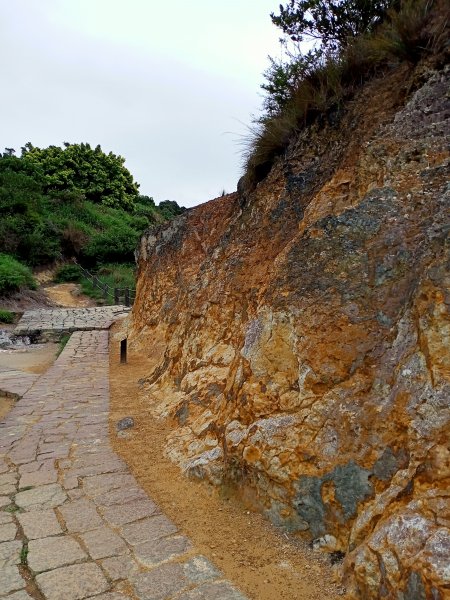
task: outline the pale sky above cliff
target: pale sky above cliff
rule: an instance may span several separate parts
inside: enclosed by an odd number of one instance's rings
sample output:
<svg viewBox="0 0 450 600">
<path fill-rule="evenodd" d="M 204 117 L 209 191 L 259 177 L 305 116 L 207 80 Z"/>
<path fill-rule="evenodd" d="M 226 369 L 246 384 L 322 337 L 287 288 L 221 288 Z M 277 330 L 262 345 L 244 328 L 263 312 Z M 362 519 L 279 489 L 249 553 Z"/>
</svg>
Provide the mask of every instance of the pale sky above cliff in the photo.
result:
<svg viewBox="0 0 450 600">
<path fill-rule="evenodd" d="M 260 88 L 262 71 L 268 66 L 267 55 L 279 56 L 278 30 L 271 23 L 270 12 L 277 9 L 279 0 L 174 0 L 167 2 L 148 0 L 0 0 L 0 54 L 2 80 L 0 146 L 19 149 L 28 141 L 39 147 L 65 142 L 88 142 L 125 157 L 127 166 L 141 185 L 141 193 L 153 196 L 157 202 L 169 198 L 189 207 L 236 188 L 242 165 L 240 138 L 261 104 Z"/>
</svg>

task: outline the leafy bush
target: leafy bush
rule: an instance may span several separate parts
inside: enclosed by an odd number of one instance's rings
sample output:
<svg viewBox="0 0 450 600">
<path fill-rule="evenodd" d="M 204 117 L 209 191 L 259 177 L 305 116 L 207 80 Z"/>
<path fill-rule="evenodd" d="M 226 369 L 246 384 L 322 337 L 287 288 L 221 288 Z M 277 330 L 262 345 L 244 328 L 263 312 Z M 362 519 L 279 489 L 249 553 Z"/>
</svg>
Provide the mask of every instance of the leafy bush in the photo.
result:
<svg viewBox="0 0 450 600">
<path fill-rule="evenodd" d="M 115 225 L 106 231 L 93 235 L 87 245 L 83 250 L 81 256 L 88 264 L 93 265 L 97 263 L 110 262 L 116 261 L 119 262 L 125 261 L 130 262 L 134 260 L 134 252 L 141 234 L 125 224 L 119 226 Z"/>
<path fill-rule="evenodd" d="M 15 319 L 15 314 L 7 310 L 0 309 L 0 323 L 13 323 Z"/>
<path fill-rule="evenodd" d="M 158 207 L 166 218 L 169 219 L 180 214 L 186 210 L 184 207 L 180 207 L 175 201 L 168 200 L 164 200 L 159 203 Z"/>
<path fill-rule="evenodd" d="M 0 254 L 0 294 L 4 294 L 19 290 L 23 288 L 28 288 L 35 289 L 36 285 L 35 281 L 29 268 L 18 261 L 11 256 L 4 254 Z"/>
<path fill-rule="evenodd" d="M 83 276 L 82 271 L 78 265 L 74 264 L 66 264 L 59 267 L 55 275 L 54 280 L 56 282 L 78 282 Z"/>
<path fill-rule="evenodd" d="M 48 211 L 48 200 L 43 193 L 39 174 L 34 172 L 17 157 L 2 157 L 0 163 L 0 251 L 13 255 L 30 264 L 37 264 L 50 261 L 57 257 L 59 253 L 59 243 L 55 233 L 55 228 L 50 219 L 44 217 Z"/>
</svg>

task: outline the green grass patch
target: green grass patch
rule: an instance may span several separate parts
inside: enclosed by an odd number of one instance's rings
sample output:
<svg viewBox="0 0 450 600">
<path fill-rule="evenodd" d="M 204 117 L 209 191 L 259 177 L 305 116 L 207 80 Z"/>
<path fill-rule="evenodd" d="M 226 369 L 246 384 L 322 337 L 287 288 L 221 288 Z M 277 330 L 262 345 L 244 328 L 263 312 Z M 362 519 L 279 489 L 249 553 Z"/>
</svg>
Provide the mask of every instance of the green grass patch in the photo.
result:
<svg viewBox="0 0 450 600">
<path fill-rule="evenodd" d="M 14 322 L 15 318 L 15 313 L 8 311 L 9 310 L 0 309 L 0 323 L 9 324 Z"/>
<path fill-rule="evenodd" d="M 13 513 L 20 512 L 18 513 L 24 512 L 24 510 L 15 504 L 10 504 L 4 508 L 4 511 L 9 513 Z"/>
<path fill-rule="evenodd" d="M 20 556 L 20 563 L 23 565 L 27 565 L 28 555 L 29 551 L 28 546 L 28 542 L 26 541 L 24 541 L 21 551 Z"/>
<path fill-rule="evenodd" d="M 59 342 L 59 345 L 57 353 L 57 357 L 61 354 L 68 342 L 71 336 L 71 334 L 69 333 L 64 333 L 61 338 Z"/>
<path fill-rule="evenodd" d="M 114 295 L 114 288 L 119 288 L 121 296 L 120 302 L 124 303 L 124 289 L 128 288 L 132 294 L 135 288 L 135 266 L 132 264 L 106 264 L 96 269 L 94 273 L 99 281 L 101 286 L 108 285 L 108 292 L 105 300 L 103 290 L 93 283 L 92 279 L 83 276 L 80 282 L 83 293 L 99 301 L 103 301 L 107 304 L 115 304 Z"/>
<path fill-rule="evenodd" d="M 29 268 L 21 263 L 12 256 L 5 254 L 0 254 L 0 295 L 17 291 L 25 288 L 36 289 L 36 283 Z"/>
</svg>

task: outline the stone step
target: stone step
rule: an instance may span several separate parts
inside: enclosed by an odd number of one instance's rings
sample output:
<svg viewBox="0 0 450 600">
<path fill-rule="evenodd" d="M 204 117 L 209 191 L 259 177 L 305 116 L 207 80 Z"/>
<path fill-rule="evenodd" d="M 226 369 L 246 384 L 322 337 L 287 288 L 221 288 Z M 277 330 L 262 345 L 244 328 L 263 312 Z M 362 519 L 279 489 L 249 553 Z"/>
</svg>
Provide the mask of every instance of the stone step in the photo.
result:
<svg viewBox="0 0 450 600">
<path fill-rule="evenodd" d="M 14 335 L 38 336 L 38 340 L 58 338 L 62 333 L 66 332 L 100 330 L 108 329 L 116 319 L 126 315 L 132 310 L 124 305 L 83 308 L 70 309 L 66 308 L 42 309 L 25 311 L 22 317 L 14 330 Z"/>
</svg>

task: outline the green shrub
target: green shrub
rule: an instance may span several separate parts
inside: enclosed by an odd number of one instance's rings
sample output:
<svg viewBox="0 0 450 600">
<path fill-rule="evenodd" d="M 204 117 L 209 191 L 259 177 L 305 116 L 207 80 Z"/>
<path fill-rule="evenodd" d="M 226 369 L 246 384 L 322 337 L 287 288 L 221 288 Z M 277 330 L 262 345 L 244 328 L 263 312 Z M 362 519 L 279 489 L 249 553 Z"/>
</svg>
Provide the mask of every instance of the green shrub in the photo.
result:
<svg viewBox="0 0 450 600">
<path fill-rule="evenodd" d="M 1 309 L 0 310 L 0 323 L 13 323 L 15 319 L 15 314 L 7 310 Z"/>
<path fill-rule="evenodd" d="M 320 40 L 320 45 L 326 50 L 338 49 L 346 46 L 353 37 L 370 31 L 384 18 L 386 11 L 394 2 L 393 0 L 290 0 L 286 7 L 279 5 L 280 15 L 271 14 L 272 22 L 283 31 L 286 36 L 296 43 L 311 40 L 315 41 Z"/>
<path fill-rule="evenodd" d="M 19 290 L 23 288 L 27 288 L 36 289 L 36 283 L 29 268 L 18 261 L 11 256 L 4 254 L 0 254 L 0 294 L 8 293 Z"/>
<path fill-rule="evenodd" d="M 131 262 L 134 258 L 134 252 L 141 234 L 125 225 L 113 227 L 107 231 L 95 234 L 83 250 L 81 256 L 90 264 L 94 264 L 103 262 L 126 261 Z"/>
<path fill-rule="evenodd" d="M 80 281 L 83 276 L 82 270 L 78 265 L 74 264 L 66 264 L 59 267 L 54 277 L 54 281 L 59 283 L 66 282 L 76 282 Z"/>
</svg>

